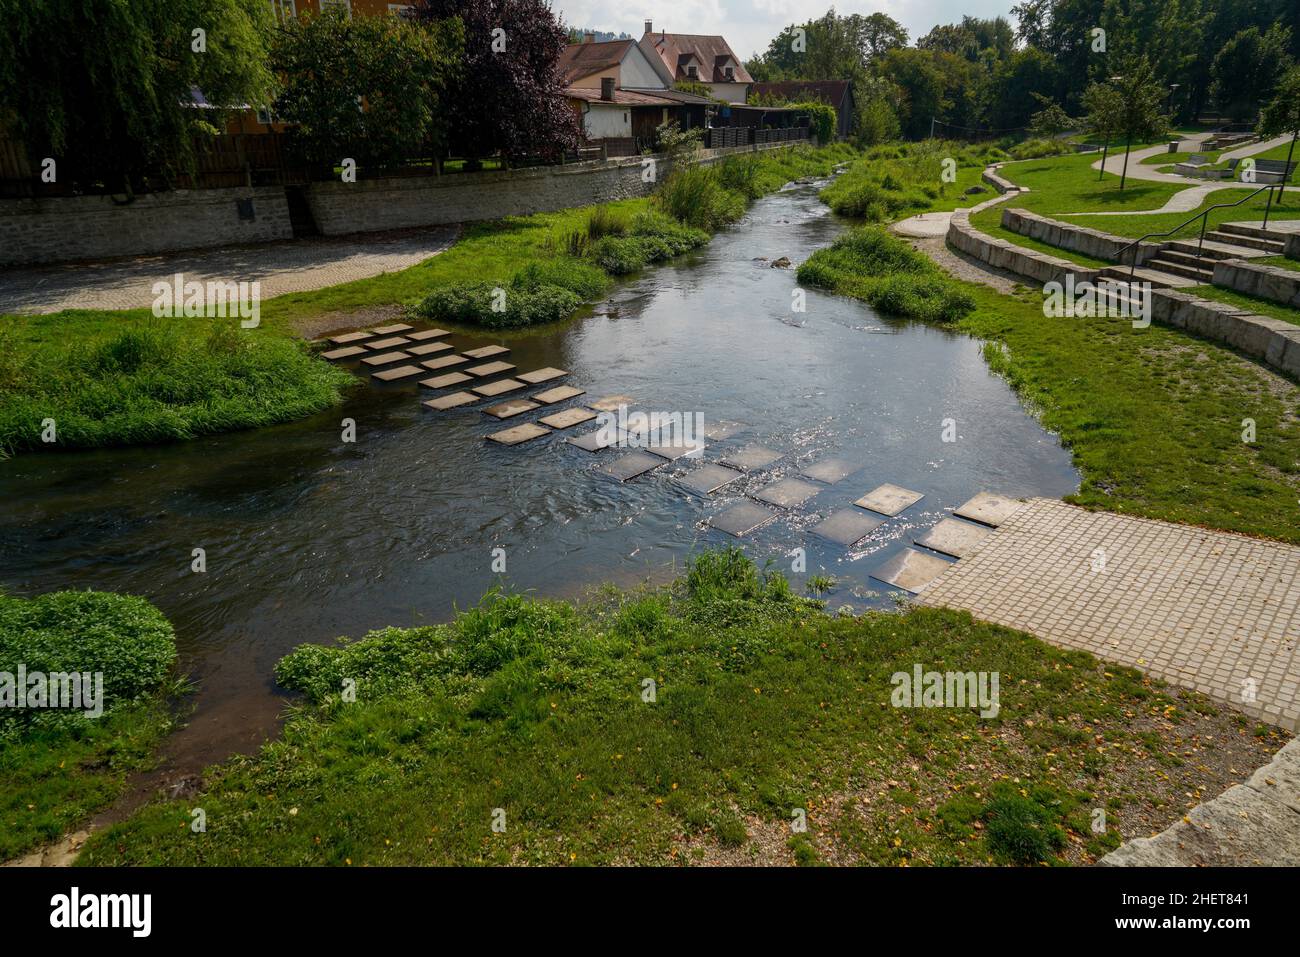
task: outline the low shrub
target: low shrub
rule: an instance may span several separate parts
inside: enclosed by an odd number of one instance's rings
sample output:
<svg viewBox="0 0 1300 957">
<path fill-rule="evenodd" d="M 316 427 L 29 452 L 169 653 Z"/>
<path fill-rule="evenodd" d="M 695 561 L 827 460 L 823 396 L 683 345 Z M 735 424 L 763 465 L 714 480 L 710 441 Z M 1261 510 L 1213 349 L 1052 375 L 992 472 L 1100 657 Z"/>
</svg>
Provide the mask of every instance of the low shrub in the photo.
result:
<svg viewBox="0 0 1300 957">
<path fill-rule="evenodd" d="M 539 282 L 532 289 L 513 287 L 501 294 L 498 286 L 486 282 L 453 284 L 433 291 L 413 309 L 416 314 L 431 321 L 480 326 L 492 329 L 517 328 L 560 321 L 573 313 L 581 303 L 579 295 L 565 287 Z"/>
<path fill-rule="evenodd" d="M 592 300 L 601 296 L 610 283 L 607 275 L 598 268 L 586 262 L 566 257 L 533 261 L 514 274 L 510 282 L 511 288 L 535 293 L 542 286 L 552 286 L 567 289 L 585 300 Z"/>
</svg>

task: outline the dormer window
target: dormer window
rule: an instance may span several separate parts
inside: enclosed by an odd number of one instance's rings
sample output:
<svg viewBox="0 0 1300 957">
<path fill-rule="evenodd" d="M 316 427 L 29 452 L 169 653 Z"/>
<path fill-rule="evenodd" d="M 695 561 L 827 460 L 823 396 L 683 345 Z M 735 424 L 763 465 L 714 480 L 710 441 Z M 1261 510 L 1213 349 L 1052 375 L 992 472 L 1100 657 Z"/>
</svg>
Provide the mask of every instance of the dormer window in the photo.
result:
<svg viewBox="0 0 1300 957">
<path fill-rule="evenodd" d="M 698 79 L 698 67 L 695 65 L 689 65 L 687 68 L 688 77 L 692 80 Z"/>
<path fill-rule="evenodd" d="M 733 81 L 735 74 L 734 67 L 730 66 L 726 66 L 724 70 L 725 78 L 729 81 Z"/>
</svg>

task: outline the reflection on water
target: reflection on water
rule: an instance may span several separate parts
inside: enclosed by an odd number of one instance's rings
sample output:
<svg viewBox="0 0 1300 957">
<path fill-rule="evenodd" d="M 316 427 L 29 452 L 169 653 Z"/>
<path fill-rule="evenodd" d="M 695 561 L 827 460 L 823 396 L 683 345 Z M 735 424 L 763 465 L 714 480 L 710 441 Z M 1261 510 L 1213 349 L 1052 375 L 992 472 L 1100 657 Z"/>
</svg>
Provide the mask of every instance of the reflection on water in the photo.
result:
<svg viewBox="0 0 1300 957">
<path fill-rule="evenodd" d="M 275 661 L 296 645 L 380 627 L 441 622 L 492 587 L 491 549 L 505 547 L 509 585 L 548 594 L 576 595 L 587 582 L 665 579 L 698 547 L 735 541 L 703 526 L 703 518 L 818 456 L 832 454 L 862 463 L 862 470 L 746 540 L 743 547 L 761 561 L 806 548 L 808 573 L 830 573 L 842 581 L 831 603 L 886 604 L 885 590 L 868 573 L 949 510 L 982 488 L 1016 496 L 1066 494 L 1078 486 L 1067 452 L 1021 409 L 1005 384 L 988 373 L 975 340 L 933 327 L 883 320 L 861 303 L 808 291 L 806 313 L 792 312 L 793 270 L 770 268 L 763 258 L 801 261 L 844 228 L 817 200 L 815 188 L 800 185 L 757 202 L 745 220 L 704 248 L 627 284 L 593 314 L 554 332 L 509 340 L 518 368 L 564 367 L 591 398 L 625 392 L 646 409 L 746 422 L 746 429 L 705 453 L 710 460 L 732 444 L 757 441 L 788 454 L 768 475 L 747 477 L 705 503 L 672 483 L 673 465 L 621 486 L 592 472 L 600 457 L 546 439 L 508 450 L 482 440 L 501 425 L 473 409 L 432 414 L 422 409 L 413 386 L 359 390 L 343 407 L 288 426 L 156 448 L 22 457 L 0 465 L 0 587 L 22 595 L 69 587 L 140 593 L 155 601 L 177 625 L 184 665 L 200 683 L 193 722 L 170 743 L 172 762 L 192 767 L 253 746 L 271 732 L 281 705 L 270 674 Z M 925 493 L 925 499 L 851 553 L 806 534 L 818 518 L 887 480 Z M 344 416 L 357 420 L 357 444 L 339 441 Z M 191 552 L 206 549 L 207 574 L 190 573 Z M 958 442 L 941 442 L 943 419 L 956 419 Z M 465 349 L 489 341 L 456 336 L 453 344 Z"/>
</svg>

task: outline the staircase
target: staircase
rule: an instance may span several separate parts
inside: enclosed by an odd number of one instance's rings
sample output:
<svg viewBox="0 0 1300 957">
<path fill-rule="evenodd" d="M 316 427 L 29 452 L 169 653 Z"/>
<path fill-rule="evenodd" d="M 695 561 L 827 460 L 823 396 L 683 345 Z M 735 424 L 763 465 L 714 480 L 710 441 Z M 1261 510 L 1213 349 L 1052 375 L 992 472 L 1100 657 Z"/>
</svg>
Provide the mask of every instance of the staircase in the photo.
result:
<svg viewBox="0 0 1300 957">
<path fill-rule="evenodd" d="M 1247 259 L 1281 255 L 1287 238 L 1286 232 L 1242 224 L 1224 223 L 1218 229 L 1205 233 L 1204 242 L 1199 244 L 1194 240 L 1176 240 L 1163 243 L 1159 253 L 1136 270 L 1133 274 L 1134 281 L 1149 282 L 1155 289 L 1211 284 L 1215 261 L 1229 259 Z M 1101 270 L 1101 277 L 1128 281 L 1130 268 L 1116 265 Z"/>
</svg>

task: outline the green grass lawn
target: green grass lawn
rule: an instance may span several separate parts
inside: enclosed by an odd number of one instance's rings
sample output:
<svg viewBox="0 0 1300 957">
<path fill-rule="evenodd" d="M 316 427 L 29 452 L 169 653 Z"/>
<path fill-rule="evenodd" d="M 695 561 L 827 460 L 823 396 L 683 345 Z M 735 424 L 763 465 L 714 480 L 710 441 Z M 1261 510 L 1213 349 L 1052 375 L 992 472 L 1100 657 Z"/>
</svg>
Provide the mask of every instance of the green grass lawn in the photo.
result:
<svg viewBox="0 0 1300 957">
<path fill-rule="evenodd" d="M 926 610 L 833 617 L 794 594 L 780 575 L 763 576 L 737 552 L 705 554 L 668 590 L 605 591 L 583 606 L 493 595 L 446 626 L 378 632 L 340 648 L 304 646 L 282 662 L 276 673 L 309 700 L 291 715 L 281 740 L 205 774 L 206 792 L 182 801 L 159 801 L 91 838 L 78 864 L 275 865 L 850 863 L 887 865 L 1088 863 L 1126 838 L 1159 830 L 1260 763 L 1288 737 L 1120 668 L 957 613 Z M 894 674 L 926 670 L 999 673 L 999 712 L 983 719 L 973 709 L 893 707 Z M 192 807 L 206 811 L 206 832 L 190 830 Z M 355 680 L 356 701 L 341 701 L 340 688 Z M 1104 832 L 1092 831 L 1094 809 L 1105 811 Z M 790 826 L 802 811 L 808 831 Z"/>
<path fill-rule="evenodd" d="M 1272 256 L 1251 260 L 1254 264 L 1267 265 L 1295 271 L 1300 271 L 1300 261 L 1283 256 Z"/>
</svg>

